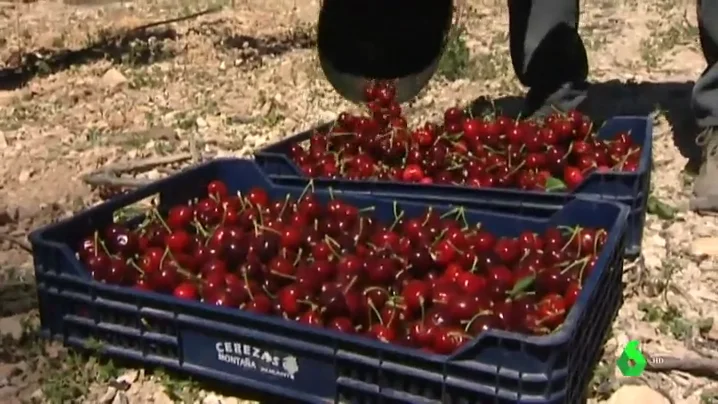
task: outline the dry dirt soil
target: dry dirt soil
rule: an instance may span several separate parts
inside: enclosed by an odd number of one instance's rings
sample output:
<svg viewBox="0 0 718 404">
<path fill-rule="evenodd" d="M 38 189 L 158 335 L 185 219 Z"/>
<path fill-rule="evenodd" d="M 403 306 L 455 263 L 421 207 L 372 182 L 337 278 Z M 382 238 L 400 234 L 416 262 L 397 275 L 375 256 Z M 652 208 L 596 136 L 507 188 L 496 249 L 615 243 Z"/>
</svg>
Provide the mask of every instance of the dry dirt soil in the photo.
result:
<svg viewBox="0 0 718 404">
<path fill-rule="evenodd" d="M 319 0 L 148 0 L 140 2 L 96 0 L 35 1 L 0 1 L 0 170 L 0 283 L 33 282 L 32 263 L 23 240 L 30 229 L 70 215 L 101 200 L 100 190 L 89 187 L 83 176 L 109 164 L 132 164 L 142 159 L 162 157 L 173 162 L 139 170 L 131 178 L 156 179 L 198 160 L 215 156 L 246 156 L 259 147 L 335 117 L 338 112 L 354 107 L 338 97 L 324 80 L 313 50 L 313 31 Z M 598 114 L 649 114 L 655 119 L 653 197 L 676 211 L 647 217 L 641 258 L 625 263 L 626 298 L 591 386 L 593 402 L 605 401 L 617 390 L 639 392 L 646 402 L 718 403 L 716 316 L 718 312 L 718 218 L 691 213 L 686 208 L 693 178 L 687 169 L 694 132 L 688 101 L 692 83 L 705 67 L 698 42 L 693 0 L 594 0 L 582 2 L 581 31 L 588 47 L 593 85 L 590 96 Z M 183 402 L 224 403 L 250 402 L 240 390 L 229 397 L 178 376 L 125 368 L 115 364 L 89 360 L 34 338 L 37 317 L 32 311 L 0 319 L 0 329 L 5 334 L 0 351 L 0 402 L 104 403 Z M 465 32 L 455 41 L 438 77 L 407 110 L 412 120 L 434 118 L 446 107 L 466 104 L 481 95 L 500 101 L 514 100 L 524 93 L 512 72 L 509 58 L 505 1 L 467 0 L 462 3 Z M 625 379 L 617 372 L 614 360 L 630 339 L 640 339 L 644 351 L 664 360 L 666 372 L 649 372 L 640 378 Z M 213 13 L 148 29 L 132 30 L 147 23 L 179 17 L 215 7 Z M 652 390 L 627 386 L 648 385 Z"/>
</svg>

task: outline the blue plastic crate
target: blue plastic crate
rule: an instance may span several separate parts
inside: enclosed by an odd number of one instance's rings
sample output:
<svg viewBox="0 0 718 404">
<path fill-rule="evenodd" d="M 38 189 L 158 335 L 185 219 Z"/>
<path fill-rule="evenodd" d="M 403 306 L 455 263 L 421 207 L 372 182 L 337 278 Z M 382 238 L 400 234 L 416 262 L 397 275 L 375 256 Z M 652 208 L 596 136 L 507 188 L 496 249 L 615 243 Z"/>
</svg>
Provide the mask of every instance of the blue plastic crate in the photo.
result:
<svg viewBox="0 0 718 404">
<path fill-rule="evenodd" d="M 473 188 L 463 186 L 410 184 L 384 181 L 369 181 L 335 180 L 327 182 L 318 182 L 317 185 L 327 184 L 338 190 L 349 190 L 394 198 L 410 199 L 427 195 L 468 201 L 473 200 L 504 205 L 510 208 L 519 203 L 536 206 L 557 209 L 577 197 L 587 197 L 626 204 L 630 209 L 628 220 L 628 235 L 625 256 L 637 256 L 640 252 L 648 195 L 650 191 L 650 180 L 652 164 L 652 147 L 653 127 L 652 120 L 648 117 L 625 116 L 609 119 L 599 130 L 598 137 L 604 139 L 612 139 L 617 132 L 628 131 L 632 139 L 642 147 L 638 170 L 634 173 L 613 172 L 609 173 L 592 173 L 585 179 L 584 183 L 572 192 L 555 192 L 525 191 L 505 189 Z M 261 150 L 255 154 L 255 159 L 265 172 L 273 178 L 289 179 L 303 177 L 302 173 L 288 156 L 289 149 L 292 144 L 308 140 L 313 131 L 308 131 L 284 140 Z M 329 123 L 321 127 L 329 127 Z"/>
<path fill-rule="evenodd" d="M 560 330 L 550 336 L 532 337 L 501 331 L 488 331 L 451 356 L 436 355 L 307 326 L 277 318 L 179 300 L 169 296 L 94 282 L 76 258 L 71 247 L 96 229 L 112 223 L 115 211 L 152 196 L 158 198 L 161 208 L 202 196 L 210 180 L 222 179 L 233 192 L 256 186 L 265 187 L 271 196 L 299 195 L 306 185 L 291 187 L 274 185 L 251 160 L 222 159 L 198 166 L 87 210 L 67 220 L 50 225 L 31 234 L 43 334 L 82 350 L 92 341 L 92 352 L 132 360 L 147 366 L 161 366 L 231 385 L 310 403 L 576 403 L 582 401 L 604 341 L 621 302 L 623 261 L 620 254 L 625 244 L 627 208 L 615 203 L 585 200 L 573 200 L 550 218 L 523 217 L 520 209 L 510 214 L 467 209 L 466 216 L 470 224 L 478 223 L 499 235 L 513 236 L 526 229 L 538 231 L 553 225 L 578 225 L 607 228 L 608 240 L 579 298 Z M 337 193 L 333 195 L 359 207 L 375 206 L 377 219 L 392 220 L 393 203 L 350 194 Z M 427 204 L 404 201 L 398 205 L 410 217 L 425 211 Z M 442 205 L 434 205 L 438 213 L 451 209 L 448 200 Z M 328 190 L 316 190 L 321 200 L 331 198 Z"/>
</svg>

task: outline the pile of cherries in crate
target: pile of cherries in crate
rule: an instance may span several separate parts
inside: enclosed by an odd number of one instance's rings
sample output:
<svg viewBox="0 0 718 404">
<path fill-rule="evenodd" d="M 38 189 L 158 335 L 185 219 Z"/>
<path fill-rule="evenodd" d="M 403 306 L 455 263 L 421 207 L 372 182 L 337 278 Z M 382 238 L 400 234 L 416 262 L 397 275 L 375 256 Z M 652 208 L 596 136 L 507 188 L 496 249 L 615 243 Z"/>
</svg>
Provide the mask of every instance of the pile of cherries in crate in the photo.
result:
<svg viewBox="0 0 718 404">
<path fill-rule="evenodd" d="M 368 115 L 362 116 L 341 113 L 334 125 L 327 129 L 314 131 L 308 142 L 292 144 L 288 154 L 306 176 L 312 177 L 385 180 L 433 184 L 455 184 L 477 187 L 494 187 L 552 191 L 576 189 L 593 170 L 633 172 L 637 170 L 641 152 L 627 132 L 617 133 L 612 140 L 596 139 L 592 121 L 576 110 L 565 114 L 555 113 L 541 120 L 516 120 L 503 116 L 474 117 L 457 108 L 449 108 L 444 112 L 443 126 L 429 123 L 413 129 L 409 128 L 400 105 L 394 100 L 396 92 L 392 84 L 382 82 L 370 84 L 366 89 Z"/>
<path fill-rule="evenodd" d="M 430 207 L 419 217 L 408 218 L 395 203 L 394 223 L 381 222 L 371 216 L 372 207 L 361 209 L 335 198 L 321 204 L 309 187 L 297 198 L 270 199 L 265 189 L 253 188 L 244 194 L 230 195 L 225 184 L 216 180 L 208 185 L 208 197 L 170 208 L 164 218 L 155 207 L 137 229 L 115 223 L 82 240 L 77 255 L 96 281 L 166 294 L 179 298 L 265 315 L 272 315 L 314 326 L 422 349 L 439 354 L 450 354 L 486 329 L 502 329 L 535 336 L 550 333 L 559 328 L 579 295 L 583 282 L 591 273 L 608 234 L 602 229 L 575 227 L 551 227 L 539 233 L 526 231 L 515 237 L 499 237 L 477 224 L 469 225 L 462 207 L 440 214 Z"/>
</svg>

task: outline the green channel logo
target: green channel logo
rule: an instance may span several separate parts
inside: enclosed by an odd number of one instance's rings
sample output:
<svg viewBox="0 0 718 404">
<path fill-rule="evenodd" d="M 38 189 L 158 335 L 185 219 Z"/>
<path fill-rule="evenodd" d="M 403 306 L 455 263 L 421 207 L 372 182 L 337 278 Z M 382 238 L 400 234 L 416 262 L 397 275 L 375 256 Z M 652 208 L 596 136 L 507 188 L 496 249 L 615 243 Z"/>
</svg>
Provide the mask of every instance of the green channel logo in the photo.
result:
<svg viewBox="0 0 718 404">
<path fill-rule="evenodd" d="M 636 377 L 641 375 L 645 370 L 647 365 L 647 361 L 645 357 L 639 349 L 639 341 L 635 340 L 629 341 L 621 355 L 616 362 L 618 368 L 625 377 Z"/>
</svg>

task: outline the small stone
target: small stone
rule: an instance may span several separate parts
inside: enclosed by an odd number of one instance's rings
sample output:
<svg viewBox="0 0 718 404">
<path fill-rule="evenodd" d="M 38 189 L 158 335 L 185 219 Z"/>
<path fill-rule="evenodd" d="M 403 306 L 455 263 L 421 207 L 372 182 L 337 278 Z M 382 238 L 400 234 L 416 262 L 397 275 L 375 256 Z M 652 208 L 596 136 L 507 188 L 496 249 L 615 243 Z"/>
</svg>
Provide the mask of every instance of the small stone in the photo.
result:
<svg viewBox="0 0 718 404">
<path fill-rule="evenodd" d="M 8 146 L 8 145 L 7 139 L 5 135 L 1 130 L 0 132 L 0 149 L 7 148 Z"/>
<path fill-rule="evenodd" d="M 41 388 L 39 388 L 33 392 L 30 398 L 33 400 L 35 400 L 39 401 L 43 399 L 44 395 L 44 394 Z"/>
<path fill-rule="evenodd" d="M 139 373 L 137 370 L 131 370 L 126 372 L 122 375 L 117 378 L 117 381 L 121 383 L 126 383 L 131 385 L 133 383 L 138 379 Z"/>
<path fill-rule="evenodd" d="M 112 402 L 112 404 L 129 404 L 129 399 L 125 393 L 120 391 L 115 396 Z"/>
<path fill-rule="evenodd" d="M 658 392 L 645 385 L 638 386 L 630 385 L 620 387 L 610 398 L 607 404 L 671 404 L 668 399 Z"/>
<path fill-rule="evenodd" d="M 18 182 L 23 183 L 27 182 L 32 176 L 33 174 L 33 170 L 29 169 L 26 169 L 22 170 L 18 177 Z"/>
<path fill-rule="evenodd" d="M 118 112 L 113 112 L 115 113 L 111 113 L 107 120 L 107 124 L 113 129 L 123 129 L 126 123 L 125 117 L 122 113 Z"/>
<path fill-rule="evenodd" d="M 704 237 L 693 240 L 690 247 L 690 253 L 694 256 L 698 257 L 707 256 L 718 256 L 718 237 Z"/>
<path fill-rule="evenodd" d="M 195 122 L 198 128 L 206 128 L 208 125 L 207 121 L 203 118 L 202 117 L 198 117 Z"/>
<path fill-rule="evenodd" d="M 107 71 L 102 77 L 102 81 L 104 85 L 110 88 L 116 87 L 128 81 L 126 77 L 116 69 L 112 68 Z"/>
<path fill-rule="evenodd" d="M 113 387 L 108 387 L 108 388 L 104 394 L 99 398 L 99 402 L 103 404 L 107 404 L 111 403 L 116 396 L 117 394 L 117 389 Z"/>
</svg>

